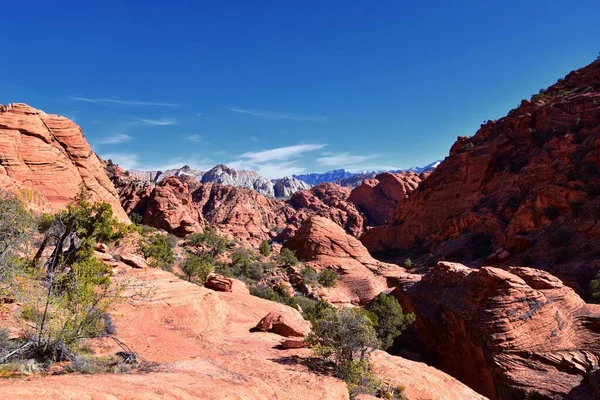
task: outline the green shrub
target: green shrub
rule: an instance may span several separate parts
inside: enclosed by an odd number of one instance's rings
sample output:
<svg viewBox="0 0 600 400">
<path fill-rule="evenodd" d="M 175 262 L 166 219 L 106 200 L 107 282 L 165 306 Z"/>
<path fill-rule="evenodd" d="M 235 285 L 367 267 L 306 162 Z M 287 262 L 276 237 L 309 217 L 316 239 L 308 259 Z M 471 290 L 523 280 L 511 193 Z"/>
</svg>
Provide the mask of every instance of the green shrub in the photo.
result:
<svg viewBox="0 0 600 400">
<path fill-rule="evenodd" d="M 142 238 L 140 242 L 140 248 L 143 255 L 150 260 L 149 263 L 152 267 L 168 268 L 172 266 L 175 260 L 172 244 L 173 240 L 168 236 L 160 234 L 155 234 L 147 238 Z"/>
<path fill-rule="evenodd" d="M 313 286 L 313 287 L 318 285 L 318 274 L 314 268 L 308 266 L 303 269 L 301 273 L 302 275 L 304 284 L 308 286 Z"/>
<path fill-rule="evenodd" d="M 428 255 L 427 262 L 427 266 L 429 267 L 433 267 L 435 266 L 437 262 L 436 259 L 432 253 L 429 253 Z"/>
<path fill-rule="evenodd" d="M 211 227 L 206 227 L 202 233 L 195 233 L 188 236 L 185 243 L 198 247 L 206 247 L 215 257 L 219 255 L 224 253 L 227 248 L 229 241 L 225 238 L 219 236 L 215 229 Z"/>
<path fill-rule="evenodd" d="M 293 307 L 297 305 L 295 298 L 286 293 L 277 291 L 271 286 L 264 284 L 258 284 L 250 287 L 250 294 L 254 296 L 287 305 Z"/>
<path fill-rule="evenodd" d="M 412 269 L 413 264 L 412 260 L 410 258 L 406 258 L 404 261 L 404 265 L 405 267 L 410 269 L 411 267 Z"/>
<path fill-rule="evenodd" d="M 591 299 L 594 303 L 600 303 L 600 272 L 598 272 L 593 280 L 590 281 L 589 288 L 589 295 Z"/>
<path fill-rule="evenodd" d="M 259 248 L 259 252 L 262 256 L 267 257 L 269 257 L 271 253 L 271 247 L 268 241 L 264 240 L 263 240 L 260 245 Z"/>
<path fill-rule="evenodd" d="M 336 284 L 337 278 L 337 274 L 334 272 L 330 270 L 327 269 L 322 271 L 318 274 L 317 279 L 318 283 L 324 287 L 330 288 L 335 286 Z"/>
<path fill-rule="evenodd" d="M 296 257 L 295 252 L 291 250 L 286 248 L 282 248 L 279 257 L 278 255 L 278 260 L 280 264 L 287 267 L 291 267 L 296 265 L 300 262 L 299 261 Z"/>
<path fill-rule="evenodd" d="M 198 255 L 188 253 L 180 266 L 180 268 L 185 275 L 188 281 L 194 281 L 200 284 L 204 284 L 209 275 L 212 271 L 212 266 L 214 259 L 210 253 Z"/>
<path fill-rule="evenodd" d="M 392 346 L 394 339 L 400 335 L 402 331 L 406 329 L 415 319 L 414 313 L 404 314 L 401 307 L 395 297 L 381 292 L 372 302 L 367 309 L 371 313 L 377 318 L 374 324 L 378 339 L 380 340 L 382 349 L 387 350 Z"/>
<path fill-rule="evenodd" d="M 140 214 L 133 212 L 130 215 L 129 213 L 129 217 L 132 223 L 136 225 L 141 225 L 143 221 L 143 217 Z"/>
</svg>

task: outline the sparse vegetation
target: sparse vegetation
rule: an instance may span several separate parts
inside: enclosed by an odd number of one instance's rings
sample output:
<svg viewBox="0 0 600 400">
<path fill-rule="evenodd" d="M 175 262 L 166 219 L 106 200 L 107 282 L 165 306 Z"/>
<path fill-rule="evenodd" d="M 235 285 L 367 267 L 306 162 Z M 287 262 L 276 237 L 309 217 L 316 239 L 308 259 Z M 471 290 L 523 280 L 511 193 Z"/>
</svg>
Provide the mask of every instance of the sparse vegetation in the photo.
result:
<svg viewBox="0 0 600 400">
<path fill-rule="evenodd" d="M 404 266 L 409 269 L 412 268 L 413 264 L 412 260 L 410 258 L 406 258 L 403 263 Z"/>
<path fill-rule="evenodd" d="M 298 264 L 299 262 L 295 254 L 295 252 L 287 248 L 282 248 L 280 254 L 278 258 L 278 262 L 282 265 L 286 267 L 292 267 Z"/>
<path fill-rule="evenodd" d="M 332 271 L 327 269 L 322 271 L 318 274 L 317 279 L 318 283 L 324 287 L 330 288 L 335 286 L 337 281 L 337 275 L 336 273 Z"/>
<path fill-rule="evenodd" d="M 267 257 L 269 257 L 271 253 L 271 246 L 268 241 L 264 240 L 263 240 L 260 245 L 259 248 L 259 252 L 262 256 Z"/>
<path fill-rule="evenodd" d="M 367 308 L 369 312 L 373 315 L 372 319 L 379 341 L 380 339 L 382 349 L 386 350 L 392 347 L 394 341 L 415 319 L 414 313 L 404 314 L 400 305 L 394 296 L 384 294 L 380 293 Z"/>
<path fill-rule="evenodd" d="M 203 233 L 195 233 L 188 236 L 186 240 L 186 244 L 193 246 L 199 247 L 203 247 L 207 249 L 211 252 L 214 257 L 223 254 L 227 249 L 229 242 L 226 238 L 222 237 L 218 234 L 214 228 L 210 227 L 205 227 Z"/>
<path fill-rule="evenodd" d="M 128 229 L 114 218 L 110 205 L 106 203 L 89 204 L 83 192 L 64 210 L 51 219 L 46 215 L 38 225 L 15 225 L 10 230 L 2 229 L 0 242 L 11 244 L 2 252 L 2 286 L 10 288 L 11 295 L 22 304 L 22 316 L 31 322 L 31 329 L 18 345 L 11 348 L 4 342 L 0 364 L 32 359 L 40 362 L 68 360 L 75 361 L 79 343 L 87 338 L 110 335 L 114 330 L 111 319 L 107 316 L 117 302 L 123 298 L 124 284 L 111 282 L 109 267 L 95 258 L 93 248 L 96 242 L 113 243 L 125 235 Z M 42 228 L 44 237 L 34 258 L 29 262 L 12 263 L 10 255 L 17 249 L 16 245 L 25 237 L 32 235 L 35 228 Z M 2 198 L 0 202 L 0 211 L 12 210 L 10 214 L 19 215 L 28 220 L 27 212 L 10 198 Z M 38 265 L 45 248 L 50 250 L 50 255 L 43 266 Z M 0 218 L 4 219 L 8 216 L 0 212 Z"/>
<path fill-rule="evenodd" d="M 203 253 L 199 255 L 188 253 L 180 266 L 180 268 L 185 275 L 187 280 L 191 282 L 193 281 L 199 284 L 204 284 L 209 275 L 212 271 L 214 259 L 210 253 Z"/>
<path fill-rule="evenodd" d="M 143 255 L 149 260 L 149 264 L 153 267 L 161 268 L 167 270 L 171 269 L 175 260 L 173 248 L 175 247 L 177 240 L 174 236 L 157 233 L 147 237 L 143 237 L 140 241 L 140 249 Z"/>
</svg>

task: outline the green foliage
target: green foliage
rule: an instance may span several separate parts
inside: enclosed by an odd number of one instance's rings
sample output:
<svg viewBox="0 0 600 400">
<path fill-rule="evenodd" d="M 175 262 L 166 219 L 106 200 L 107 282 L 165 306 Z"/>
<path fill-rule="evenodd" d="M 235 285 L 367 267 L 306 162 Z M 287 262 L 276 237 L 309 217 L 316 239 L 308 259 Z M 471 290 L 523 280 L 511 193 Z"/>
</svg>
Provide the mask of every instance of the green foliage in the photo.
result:
<svg viewBox="0 0 600 400">
<path fill-rule="evenodd" d="M 31 243 L 31 233 L 35 226 L 36 222 L 29 212 L 25 210 L 20 200 L 9 194 L 0 192 L 0 282 L 5 283 L 0 289 L 0 295 L 4 295 L 6 285 L 12 282 L 22 265 L 20 254 L 26 250 Z"/>
<path fill-rule="evenodd" d="M 374 315 L 377 321 L 374 324 L 378 339 L 381 341 L 381 348 L 385 350 L 389 349 L 393 344 L 395 338 L 399 336 L 415 319 L 414 313 L 404 314 L 401 307 L 395 297 L 381 293 L 372 301 L 367 310 Z"/>
<path fill-rule="evenodd" d="M 271 253 L 271 247 L 268 241 L 264 240 L 263 240 L 260 245 L 259 248 L 259 252 L 262 256 L 267 257 L 269 257 Z"/>
<path fill-rule="evenodd" d="M 293 307 L 297 305 L 295 298 L 291 296 L 283 291 L 277 291 L 271 286 L 263 284 L 258 284 L 250 287 L 250 294 L 254 296 L 273 301 Z"/>
<path fill-rule="evenodd" d="M 406 258 L 404 261 L 404 265 L 405 267 L 410 269 L 411 267 L 412 269 L 413 264 L 412 260 L 410 258 Z"/>
<path fill-rule="evenodd" d="M 324 287 L 330 288 L 335 286 L 336 284 L 337 278 L 337 274 L 334 272 L 330 270 L 327 269 L 322 271 L 318 274 L 317 279 L 318 283 L 322 285 Z"/>
<path fill-rule="evenodd" d="M 304 284 L 308 286 L 317 286 L 318 282 L 318 275 L 315 269 L 307 266 L 303 269 L 301 273 L 302 275 Z"/>
<path fill-rule="evenodd" d="M 315 353 L 320 357 L 330 359 L 335 363 L 338 374 L 349 383 L 356 384 L 367 368 L 367 355 L 380 345 L 370 319 L 357 309 L 344 308 L 339 310 L 331 309 L 324 310 L 322 317 L 316 320 L 313 325 L 313 331 L 307 339 Z"/>
<path fill-rule="evenodd" d="M 600 272 L 598 273 L 597 273 L 594 279 L 590 281 L 589 288 L 589 295 L 591 299 L 594 303 L 600 303 Z"/>
<path fill-rule="evenodd" d="M 227 248 L 228 242 L 226 238 L 219 236 L 215 229 L 207 226 L 202 233 L 195 233 L 188 236 L 186 240 L 187 244 L 198 247 L 205 247 L 211 252 L 214 257 L 224 253 Z"/>
<path fill-rule="evenodd" d="M 429 267 L 433 267 L 435 266 L 437 262 L 436 259 L 432 253 L 429 253 L 427 259 L 427 266 Z"/>
<path fill-rule="evenodd" d="M 133 212 L 130 215 L 129 213 L 129 217 L 132 223 L 136 225 L 141 225 L 143 222 L 143 218 L 140 214 Z"/>
<path fill-rule="evenodd" d="M 204 284 L 209 275 L 212 271 L 214 261 L 214 257 L 209 253 L 203 253 L 199 255 L 188 253 L 180 266 L 180 268 L 185 275 L 188 281 L 194 281 L 200 284 Z"/>
<path fill-rule="evenodd" d="M 140 249 L 145 258 L 150 259 L 149 263 L 152 267 L 168 268 L 172 267 L 175 260 L 172 244 L 173 244 L 173 240 L 169 236 L 158 233 L 152 235 L 148 238 L 142 238 L 140 241 Z"/>
<path fill-rule="evenodd" d="M 291 250 L 286 248 L 282 248 L 279 257 L 278 255 L 278 260 L 281 265 L 288 267 L 292 267 L 298 264 L 300 262 L 299 261 L 296 256 L 294 251 Z"/>
<path fill-rule="evenodd" d="M 334 310 L 333 306 L 329 303 L 325 301 L 321 300 L 320 301 L 314 300 L 301 296 L 297 295 L 295 298 L 297 304 L 301 307 L 302 311 L 303 317 L 309 321 L 314 324 L 318 320 L 324 317 L 327 310 Z"/>
</svg>

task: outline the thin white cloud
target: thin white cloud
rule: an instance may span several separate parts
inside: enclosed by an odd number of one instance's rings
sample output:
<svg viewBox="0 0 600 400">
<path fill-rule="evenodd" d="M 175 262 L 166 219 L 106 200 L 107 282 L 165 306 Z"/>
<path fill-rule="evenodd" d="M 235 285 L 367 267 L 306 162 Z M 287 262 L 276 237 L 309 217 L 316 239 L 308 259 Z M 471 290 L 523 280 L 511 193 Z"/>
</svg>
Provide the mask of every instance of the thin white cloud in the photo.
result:
<svg viewBox="0 0 600 400">
<path fill-rule="evenodd" d="M 255 136 L 251 136 L 249 139 L 252 141 L 259 141 L 259 139 Z"/>
<path fill-rule="evenodd" d="M 303 121 L 319 123 L 324 123 L 328 121 L 327 117 L 323 116 L 307 116 L 295 115 L 287 113 L 271 111 L 259 110 L 253 110 L 235 107 L 227 109 L 230 111 L 235 112 L 241 114 L 249 115 L 253 117 L 271 120 L 280 120 L 299 121 Z"/>
<path fill-rule="evenodd" d="M 333 167 L 334 166 L 340 166 L 351 167 L 363 163 L 368 160 L 375 158 L 379 156 L 378 154 L 364 155 L 357 155 L 346 152 L 347 153 L 323 153 L 323 156 L 317 159 L 317 161 L 320 165 Z"/>
<path fill-rule="evenodd" d="M 134 153 L 114 153 L 109 153 L 101 154 L 100 157 L 105 160 L 111 160 L 122 168 L 126 170 L 139 168 L 138 155 Z"/>
<path fill-rule="evenodd" d="M 176 125 L 177 123 L 175 120 L 162 118 L 163 119 L 152 119 L 138 118 L 134 118 L 135 120 L 139 122 L 147 125 L 162 126 L 167 126 Z"/>
<path fill-rule="evenodd" d="M 102 105 L 107 105 L 112 104 L 130 106 L 141 106 L 172 107 L 178 107 L 181 105 L 172 103 L 164 102 L 138 101 L 132 100 L 123 100 L 116 98 L 93 98 L 78 96 L 71 96 L 70 99 L 78 101 L 97 104 Z"/>
<path fill-rule="evenodd" d="M 197 134 L 191 134 L 193 135 L 188 135 L 186 138 L 186 140 L 191 141 L 189 142 L 202 143 L 203 141 L 203 137 Z"/>
<path fill-rule="evenodd" d="M 103 137 L 98 140 L 99 143 L 104 144 L 118 144 L 130 141 L 133 139 L 131 136 L 124 134 L 115 134 L 117 135 L 107 136 Z"/>
<path fill-rule="evenodd" d="M 250 163 L 245 160 L 235 160 L 226 164 L 230 167 L 238 170 L 242 169 L 255 171 L 261 175 L 269 179 L 282 178 L 280 177 L 289 176 L 295 174 L 300 174 L 306 172 L 305 168 L 301 167 L 295 163 L 296 161 L 271 162 L 259 164 Z"/>
<path fill-rule="evenodd" d="M 240 155 L 239 159 L 245 159 L 249 162 L 258 163 L 262 163 L 274 160 L 287 160 L 298 156 L 304 153 L 319 150 L 325 147 L 325 144 L 307 144 L 303 145 L 296 145 L 265 150 L 257 152 L 248 152 Z"/>
<path fill-rule="evenodd" d="M 305 168 L 301 167 L 298 163 L 299 159 L 307 153 L 316 151 L 324 148 L 326 144 L 302 144 L 271 149 L 255 152 L 248 152 L 243 154 L 226 164 L 235 169 L 243 169 L 256 171 L 261 175 L 271 179 L 305 172 Z"/>
</svg>

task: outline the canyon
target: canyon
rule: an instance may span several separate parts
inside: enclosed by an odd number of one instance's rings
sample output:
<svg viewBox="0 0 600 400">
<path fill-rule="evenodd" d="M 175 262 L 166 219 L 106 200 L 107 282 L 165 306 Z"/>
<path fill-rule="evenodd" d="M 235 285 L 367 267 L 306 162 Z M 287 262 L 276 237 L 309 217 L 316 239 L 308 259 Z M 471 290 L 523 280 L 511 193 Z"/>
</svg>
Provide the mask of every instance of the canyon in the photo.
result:
<svg viewBox="0 0 600 400">
<path fill-rule="evenodd" d="M 83 189 L 92 200 L 108 202 L 121 222 L 136 221 L 182 238 L 212 228 L 244 247 L 257 249 L 265 241 L 276 251 L 292 250 L 305 267 L 335 273 L 337 285 L 310 290 L 308 295 L 338 307 L 366 306 L 381 292 L 395 297 L 405 312 L 414 312 L 416 318 L 396 352 L 407 357 L 374 351 L 375 369 L 387 381 L 405 385 L 409 399 L 594 399 L 600 397 L 600 305 L 590 303 L 589 283 L 600 270 L 600 174 L 600 60 L 596 60 L 512 109 L 505 118 L 484 123 L 473 137 L 458 137 L 447 158 L 422 170 L 386 172 L 365 176 L 347 186 L 325 181 L 353 178 L 343 170 L 324 176 L 296 176 L 272 182 L 251 171 L 235 171 L 221 164 L 204 173 L 187 167 L 170 171 L 128 171 L 96 157 L 79 127 L 68 119 L 44 113 L 24 104 L 0 105 L 0 187 L 17 195 L 35 212 L 54 212 L 63 208 Z M 330 375 L 316 373 L 298 360 L 310 357 L 310 350 L 301 346 L 278 349 L 287 332 L 302 338 L 311 328 L 294 308 L 251 295 L 244 281 L 214 276 L 212 289 L 187 282 L 164 270 L 126 266 L 130 250 L 118 247 L 97 255 L 111 265 L 114 277 L 152 283 L 156 296 L 133 304 L 121 304 L 115 314 L 120 339 L 146 359 L 161 365 L 145 374 L 69 375 L 0 381 L 0 393 L 14 398 L 126 396 L 177 398 L 218 398 L 347 399 L 349 395 L 344 382 Z M 115 345 L 101 341 L 95 344 L 106 353 L 115 352 Z M 0 322 L 15 321 L 14 313 Z M 290 277 L 285 285 L 299 286 Z"/>
</svg>

